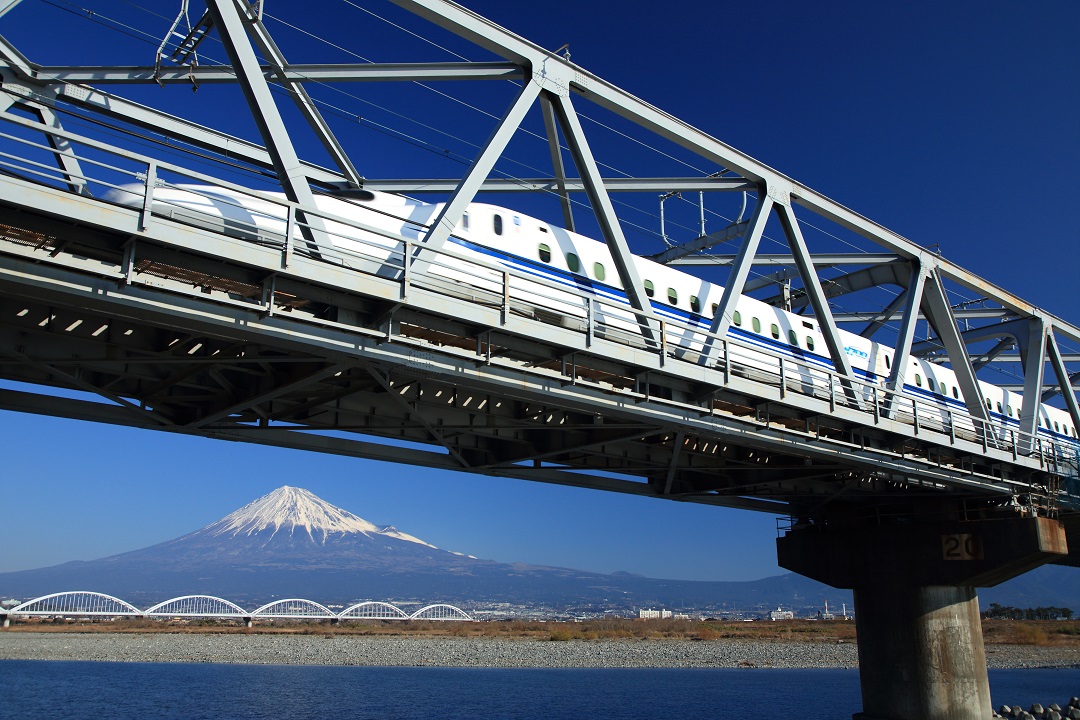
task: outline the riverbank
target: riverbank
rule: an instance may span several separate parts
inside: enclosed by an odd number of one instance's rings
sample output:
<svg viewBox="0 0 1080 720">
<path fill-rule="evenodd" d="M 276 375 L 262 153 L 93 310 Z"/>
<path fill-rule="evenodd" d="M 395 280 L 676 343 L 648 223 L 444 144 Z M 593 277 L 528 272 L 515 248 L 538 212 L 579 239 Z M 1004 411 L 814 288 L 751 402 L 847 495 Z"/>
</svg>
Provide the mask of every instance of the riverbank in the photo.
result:
<svg viewBox="0 0 1080 720">
<path fill-rule="evenodd" d="M 335 634 L 317 635 L 277 634 L 24 632 L 10 629 L 0 633 L 0 659 L 138 662 L 170 662 L 407 667 L 567 668 L 854 668 L 858 667 L 857 647 L 849 642 L 799 642 L 728 639 L 709 640 L 617 639 L 567 641 L 513 638 L 364 636 Z M 1019 645 L 987 645 L 988 667 L 999 669 L 1080 667 L 1080 648 Z"/>
</svg>

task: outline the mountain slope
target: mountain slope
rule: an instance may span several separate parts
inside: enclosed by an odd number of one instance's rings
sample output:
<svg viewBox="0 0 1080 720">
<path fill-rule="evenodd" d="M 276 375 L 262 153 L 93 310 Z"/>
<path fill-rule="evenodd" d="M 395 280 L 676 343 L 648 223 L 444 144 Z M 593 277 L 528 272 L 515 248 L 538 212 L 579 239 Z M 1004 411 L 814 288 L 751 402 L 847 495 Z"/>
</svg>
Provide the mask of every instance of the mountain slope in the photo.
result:
<svg viewBox="0 0 1080 720">
<path fill-rule="evenodd" d="M 851 607 L 851 594 L 790 573 L 751 582 L 702 582 L 650 579 L 625 573 L 603 574 L 563 568 L 494 562 L 444 550 L 390 526 L 379 527 L 304 490 L 286 485 L 210 525 L 182 537 L 142 549 L 87 562 L 73 562 L 46 568 L 0 574 L 0 597 L 30 598 L 65 590 L 94 590 L 146 605 L 180 595 L 209 594 L 252 605 L 280 597 L 304 597 L 326 603 L 345 603 L 362 599 L 479 604 L 498 602 L 544 606 L 623 610 L 654 606 L 693 608 L 715 614 L 724 609 L 766 609 L 775 607 L 820 608 L 827 599 L 835 609 L 845 602 Z M 1076 606 L 1080 595 L 1080 573 L 1070 568 L 1048 567 L 981 593 L 983 604 Z"/>
</svg>

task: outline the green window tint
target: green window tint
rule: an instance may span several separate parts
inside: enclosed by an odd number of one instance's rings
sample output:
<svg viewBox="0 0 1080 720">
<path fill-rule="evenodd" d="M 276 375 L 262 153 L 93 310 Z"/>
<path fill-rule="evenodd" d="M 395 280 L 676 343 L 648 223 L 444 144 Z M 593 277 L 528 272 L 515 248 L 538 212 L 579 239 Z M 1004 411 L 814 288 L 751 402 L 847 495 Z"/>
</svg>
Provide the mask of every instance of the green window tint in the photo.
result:
<svg viewBox="0 0 1080 720">
<path fill-rule="evenodd" d="M 692 311 L 696 313 L 700 313 L 701 309 L 700 299 L 695 295 L 690 295 L 690 306 Z"/>
<path fill-rule="evenodd" d="M 678 296 L 677 291 L 673 288 L 668 288 L 667 295 L 668 300 L 669 304 L 674 305 L 678 304 Z"/>
<path fill-rule="evenodd" d="M 741 326 L 742 322 L 741 314 L 737 309 L 733 315 L 733 322 L 735 326 Z M 716 307 L 714 304 L 714 315 Z"/>
<path fill-rule="evenodd" d="M 580 261 L 578 256 L 574 253 L 568 253 L 566 256 L 567 266 L 570 271 L 574 273 L 580 272 Z"/>
<path fill-rule="evenodd" d="M 501 236 L 503 232 L 503 220 L 501 215 L 495 214 L 493 217 L 493 228 L 495 235 Z"/>
<path fill-rule="evenodd" d="M 594 274 L 595 278 L 599 281 L 605 280 L 606 276 L 606 270 L 603 264 L 597 261 L 594 265 Z"/>
<path fill-rule="evenodd" d="M 791 329 L 789 332 L 789 341 L 791 345 L 798 347 L 799 343 L 798 342 L 798 338 L 795 330 Z"/>
<path fill-rule="evenodd" d="M 772 337 L 775 339 L 780 339 L 780 330 L 778 324 L 771 324 L 770 328 Z"/>
<path fill-rule="evenodd" d="M 542 243 L 538 245 L 538 251 L 539 259 L 543 262 L 548 264 L 551 260 L 551 251 L 549 245 Z"/>
<path fill-rule="evenodd" d="M 1012 417 L 1013 411 L 1012 406 L 1007 404 L 1006 408 L 1006 412 L 1009 417 Z"/>
<path fill-rule="evenodd" d="M 985 400 L 986 406 L 988 410 L 992 410 L 992 402 L 990 398 L 985 398 Z"/>
<path fill-rule="evenodd" d="M 1003 413 L 1002 412 L 1002 407 L 1000 402 L 996 402 L 996 412 L 999 414 Z"/>
<path fill-rule="evenodd" d="M 752 328 L 755 333 L 761 333 L 761 323 L 758 317 L 754 317 L 752 320 Z"/>
<path fill-rule="evenodd" d="M 647 296 L 651 298 L 655 296 L 655 290 L 654 283 L 650 280 L 646 279 L 644 282 L 644 288 Z"/>
<path fill-rule="evenodd" d="M 917 387 L 922 387 L 922 378 L 920 374 L 916 374 L 915 379 Z"/>
<path fill-rule="evenodd" d="M 933 379 L 929 377 L 927 379 L 927 385 L 930 392 L 934 392 L 935 390 L 935 384 Z"/>
<path fill-rule="evenodd" d="M 809 351 L 814 351 L 814 340 L 812 336 L 806 336 L 806 346 Z"/>
</svg>

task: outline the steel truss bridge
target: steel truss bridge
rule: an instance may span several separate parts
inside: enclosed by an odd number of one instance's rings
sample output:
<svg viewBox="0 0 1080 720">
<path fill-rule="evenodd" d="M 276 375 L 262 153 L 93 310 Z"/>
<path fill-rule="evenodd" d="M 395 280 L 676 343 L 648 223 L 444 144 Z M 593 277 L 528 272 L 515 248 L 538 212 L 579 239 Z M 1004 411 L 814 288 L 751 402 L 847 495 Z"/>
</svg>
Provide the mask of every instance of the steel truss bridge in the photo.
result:
<svg viewBox="0 0 1080 720">
<path fill-rule="evenodd" d="M 155 66 L 42 66 L 23 56 L 9 38 L 0 42 L 0 165 L 0 368 L 2 409 L 805 517 L 918 513 L 929 502 L 948 500 L 965 511 L 1052 514 L 1069 510 L 1078 501 L 1076 454 L 1038 434 L 1036 403 L 1025 403 L 1015 428 L 1003 432 L 991 423 L 976 378 L 996 366 L 1021 367 L 1024 397 L 1056 398 L 1080 428 L 1074 380 L 1080 368 L 1080 330 L 621 90 L 573 63 L 445 0 L 391 0 L 398 7 L 499 57 L 499 61 L 290 66 L 256 8 L 241 0 L 208 0 L 206 12 L 185 30 L 178 16 Z M 489 82 L 514 94 L 462 178 L 367 179 L 353 164 L 307 89 L 313 83 L 452 82 L 454 88 Z M 580 294 L 580 317 L 554 302 L 516 297 L 521 272 L 464 256 L 447 240 L 478 193 L 554 194 L 569 230 L 584 195 L 637 317 L 636 331 L 605 322 L 603 297 Z M 707 334 L 657 314 L 635 266 L 613 197 L 676 192 L 750 199 L 747 217 L 656 257 L 670 265 L 722 267 L 725 289 Z M 605 178 L 578 113 L 585 103 L 716 169 L 703 177 Z M 103 85 L 235 83 L 241 87 L 261 137 L 254 143 L 126 99 Z M 741 293 L 814 316 L 836 370 L 825 371 L 779 354 L 749 348 L 728 335 Z M 440 195 L 446 203 L 413 233 L 390 234 L 316 208 L 315 195 L 367 190 Z M 155 190 L 185 183 L 217 186 L 273 205 L 282 229 L 206 216 L 154 200 Z M 492 170 L 525 120 L 540 114 L 553 168 L 547 177 L 497 178 Z M 964 408 L 946 412 L 900 390 L 914 356 L 951 367 Z M 890 346 L 895 358 L 887 384 L 866 384 L 852 371 L 840 327 Z M 302 160 L 277 99 L 288 96 L 334 163 L 330 169 Z M 871 250 L 841 253 L 813 249 L 818 224 Z M 213 34 L 227 50 L 229 65 L 194 64 L 194 48 Z M 274 179 L 282 198 L 224 179 L 239 169 Z M 384 240 L 380 248 L 342 250 L 336 236 L 371 231 Z M 116 204 L 101 198 L 132 182 L 145 188 L 131 203 Z M 760 251 L 769 227 L 778 228 L 787 253 Z M 456 268 L 460 283 L 428 272 L 434 267 Z M 16 11 L 17 0 L 0 0 L 0 16 Z M 736 251 L 702 253 L 725 242 Z"/>
<path fill-rule="evenodd" d="M 316 620 L 346 621 L 357 620 L 391 620 L 472 621 L 471 617 L 460 608 L 446 603 L 429 604 L 410 614 L 389 602 L 367 601 L 354 604 L 339 612 L 335 612 L 320 603 L 305 599 L 282 599 L 271 602 L 249 611 L 228 600 L 208 595 L 189 595 L 171 599 L 142 610 L 123 600 L 106 594 L 84 591 L 69 591 L 47 595 L 27 601 L 2 612 L 5 623 L 17 618 L 45 617 L 152 618 L 162 619 L 185 618 L 235 619 L 248 622 L 261 619 Z"/>
</svg>

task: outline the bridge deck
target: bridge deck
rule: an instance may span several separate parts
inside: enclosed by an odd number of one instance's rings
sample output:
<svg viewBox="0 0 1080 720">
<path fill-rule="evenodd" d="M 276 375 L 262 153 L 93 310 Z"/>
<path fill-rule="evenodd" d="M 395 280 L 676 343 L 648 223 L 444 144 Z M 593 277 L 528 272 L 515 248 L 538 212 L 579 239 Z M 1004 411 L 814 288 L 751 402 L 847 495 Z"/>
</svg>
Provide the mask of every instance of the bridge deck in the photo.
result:
<svg viewBox="0 0 1080 720">
<path fill-rule="evenodd" d="M 281 233 L 234 227 L 146 203 L 134 208 L 98 200 L 43 169 L 26 152 L 23 176 L 0 176 L 0 378 L 91 394 L 40 392 L 27 386 L 0 391 L 0 407 L 150 428 L 797 515 L 836 496 L 905 508 L 929 492 L 986 501 L 1024 495 L 1036 504 L 1054 502 L 1064 482 L 1076 477 L 1076 463 L 1051 442 L 983 428 L 967 415 L 943 414 L 919 400 L 858 384 L 852 397 L 825 371 L 717 337 L 717 362 L 701 364 L 701 332 L 667 322 L 658 348 L 595 312 L 580 315 L 514 294 L 521 275 L 442 248 L 417 261 L 415 240 L 393 235 L 367 252 L 294 242 Z M 83 179 L 100 190 L 149 176 L 228 184 L 133 152 L 62 133 L 110 158 Z M 452 264 L 473 279 L 468 284 L 435 274 Z M 282 216 L 297 217 L 298 205 L 281 201 Z M 22 128 L 28 123 L 6 113 L 3 119 Z"/>
</svg>

